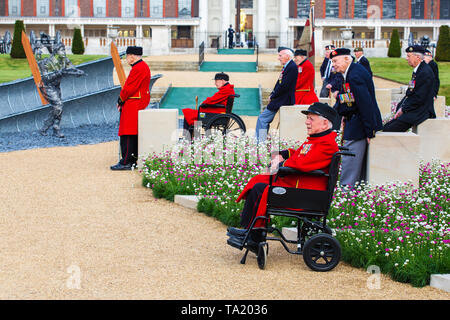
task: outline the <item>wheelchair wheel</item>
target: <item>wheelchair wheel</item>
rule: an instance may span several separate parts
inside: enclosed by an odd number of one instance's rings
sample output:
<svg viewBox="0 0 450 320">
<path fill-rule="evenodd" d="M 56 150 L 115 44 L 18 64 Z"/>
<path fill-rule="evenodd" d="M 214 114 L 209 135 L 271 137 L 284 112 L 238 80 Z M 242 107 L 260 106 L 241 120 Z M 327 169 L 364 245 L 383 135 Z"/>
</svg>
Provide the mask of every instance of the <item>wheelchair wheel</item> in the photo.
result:
<svg viewBox="0 0 450 320">
<path fill-rule="evenodd" d="M 223 135 L 231 135 L 236 137 L 240 137 L 244 133 L 246 132 L 246 128 L 245 124 L 242 119 L 238 116 L 234 114 L 230 113 L 231 114 L 219 114 L 213 118 L 206 124 L 205 128 L 206 132 L 210 134 L 214 134 L 215 132 L 219 132 Z"/>
<path fill-rule="evenodd" d="M 310 268 L 315 271 L 324 272 L 329 271 L 336 267 L 339 262 L 341 255 L 341 247 L 339 243 L 335 238 L 328 234 L 321 233 L 313 236 L 307 240 L 304 246 L 303 251 L 303 258 L 306 265 Z"/>
<path fill-rule="evenodd" d="M 263 270 L 265 269 L 267 258 L 268 248 L 268 244 L 266 243 L 260 243 L 258 247 L 258 252 L 257 259 L 258 267 Z"/>
</svg>

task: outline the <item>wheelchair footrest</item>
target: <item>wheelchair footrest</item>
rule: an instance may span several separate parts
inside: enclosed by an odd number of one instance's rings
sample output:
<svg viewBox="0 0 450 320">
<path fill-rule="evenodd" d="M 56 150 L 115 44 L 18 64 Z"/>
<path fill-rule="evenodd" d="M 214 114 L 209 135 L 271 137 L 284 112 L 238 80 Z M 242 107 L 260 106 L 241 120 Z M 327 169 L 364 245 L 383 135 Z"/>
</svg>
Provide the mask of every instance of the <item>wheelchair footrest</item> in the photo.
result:
<svg viewBox="0 0 450 320">
<path fill-rule="evenodd" d="M 234 237 L 230 237 L 227 241 L 227 244 L 240 250 L 242 250 L 244 248 L 244 244 L 242 240 Z"/>
</svg>

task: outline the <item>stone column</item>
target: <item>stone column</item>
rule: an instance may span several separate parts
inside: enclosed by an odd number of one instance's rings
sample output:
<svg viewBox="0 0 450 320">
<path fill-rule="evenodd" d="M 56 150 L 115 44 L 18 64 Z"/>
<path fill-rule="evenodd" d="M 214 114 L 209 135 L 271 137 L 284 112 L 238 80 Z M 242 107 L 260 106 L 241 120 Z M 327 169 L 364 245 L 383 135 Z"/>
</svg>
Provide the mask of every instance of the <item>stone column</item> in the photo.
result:
<svg viewBox="0 0 450 320">
<path fill-rule="evenodd" d="M 224 41 L 223 37 L 225 37 L 225 32 L 229 27 L 230 24 L 233 25 L 233 21 L 231 19 L 231 1 L 229 0 L 222 0 L 222 25 L 221 32 L 222 36 L 221 41 Z"/>
<path fill-rule="evenodd" d="M 324 51 L 323 49 L 325 46 L 326 45 L 323 40 L 323 27 L 321 26 L 316 26 L 314 30 L 314 37 L 315 51 L 315 55 L 318 56 L 323 57 L 324 55 Z"/>
<path fill-rule="evenodd" d="M 136 45 L 139 46 L 143 46 L 143 26 L 141 25 L 137 25 L 136 28 Z"/>
<path fill-rule="evenodd" d="M 55 37 L 56 33 L 56 29 L 55 24 L 49 24 L 49 36 L 51 37 Z"/>
<path fill-rule="evenodd" d="M 380 40 L 381 38 L 381 26 L 375 26 L 375 36 L 374 34 L 375 40 Z"/>
<path fill-rule="evenodd" d="M 437 42 L 439 35 L 439 27 L 433 27 L 433 36 L 432 40 Z"/>
<path fill-rule="evenodd" d="M 168 54 L 170 49 L 170 43 L 169 45 L 170 37 L 170 27 L 168 26 L 152 26 L 152 43 L 151 54 L 155 55 L 159 55 Z"/>
<path fill-rule="evenodd" d="M 266 48 L 266 0 L 259 0 L 257 4 L 257 15 L 258 13 L 257 21 L 257 25 L 256 40 L 261 48 Z"/>
<path fill-rule="evenodd" d="M 85 35 L 85 31 L 83 23 L 81 26 L 80 24 L 80 30 L 82 38 L 84 39 Z"/>
<path fill-rule="evenodd" d="M 208 1 L 206 0 L 199 0 L 199 14 L 200 20 L 199 29 L 199 46 L 202 41 L 206 42 L 205 43 L 205 46 L 207 46 L 208 40 L 207 32 L 208 30 Z"/>
<path fill-rule="evenodd" d="M 280 5 L 280 24 L 279 22 L 280 28 L 280 46 L 293 47 L 291 46 L 293 45 L 288 43 L 288 34 L 289 30 L 288 26 L 289 8 L 289 0 L 281 0 L 279 1 Z"/>
<path fill-rule="evenodd" d="M 410 32 L 410 27 L 404 27 L 404 35 L 403 39 L 407 41 L 408 41 Z"/>
</svg>

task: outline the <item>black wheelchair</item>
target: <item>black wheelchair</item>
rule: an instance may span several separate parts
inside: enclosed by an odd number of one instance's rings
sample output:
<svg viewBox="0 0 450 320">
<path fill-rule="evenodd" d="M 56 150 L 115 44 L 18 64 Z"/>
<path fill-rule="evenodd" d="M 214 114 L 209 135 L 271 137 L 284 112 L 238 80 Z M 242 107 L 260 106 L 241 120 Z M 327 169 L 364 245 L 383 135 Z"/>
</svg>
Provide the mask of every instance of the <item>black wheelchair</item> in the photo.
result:
<svg viewBox="0 0 450 320">
<path fill-rule="evenodd" d="M 218 132 L 224 135 L 232 135 L 239 136 L 246 132 L 246 127 L 244 121 L 237 115 L 232 112 L 233 107 L 235 98 L 239 98 L 241 95 L 235 94 L 229 96 L 227 100 L 226 109 L 226 113 L 212 113 L 198 112 L 198 120 L 196 121 L 201 121 L 202 125 L 201 128 L 197 128 L 194 126 L 190 126 L 188 130 L 192 135 L 195 131 L 200 131 L 200 129 L 203 129 L 207 135 L 212 135 Z M 218 104 L 208 105 L 201 105 L 207 107 L 212 107 L 223 108 L 223 105 Z"/>
<path fill-rule="evenodd" d="M 253 221 L 249 229 L 234 229 L 241 233 L 232 232 L 233 227 L 228 229 L 228 244 L 241 250 L 246 249 L 240 264 L 245 264 L 248 252 L 252 250 L 257 256 L 257 262 L 260 269 L 265 269 L 269 248 L 268 241 L 279 241 L 289 254 L 302 255 L 305 263 L 310 269 L 321 272 L 330 271 L 338 265 L 341 255 L 341 247 L 339 241 L 333 237 L 331 228 L 327 224 L 327 217 L 338 178 L 341 156 L 355 156 L 342 146 L 332 157 L 329 169 L 329 173 L 319 170 L 308 172 L 303 172 L 287 167 L 280 167 L 277 173 L 270 178 L 269 192 L 266 215 L 258 217 Z M 272 186 L 272 180 L 282 176 L 299 175 L 323 176 L 328 177 L 327 190 L 323 191 Z M 278 228 L 272 226 L 253 228 L 258 219 L 265 219 L 265 225 L 269 224 L 270 216 L 279 216 L 292 218 L 297 220 L 297 240 L 288 240 Z M 249 237 L 251 232 L 258 232 L 262 237 L 260 242 L 255 242 Z M 287 244 L 297 244 L 297 250 L 291 250 Z M 267 235 L 277 232 L 280 237 Z"/>
</svg>

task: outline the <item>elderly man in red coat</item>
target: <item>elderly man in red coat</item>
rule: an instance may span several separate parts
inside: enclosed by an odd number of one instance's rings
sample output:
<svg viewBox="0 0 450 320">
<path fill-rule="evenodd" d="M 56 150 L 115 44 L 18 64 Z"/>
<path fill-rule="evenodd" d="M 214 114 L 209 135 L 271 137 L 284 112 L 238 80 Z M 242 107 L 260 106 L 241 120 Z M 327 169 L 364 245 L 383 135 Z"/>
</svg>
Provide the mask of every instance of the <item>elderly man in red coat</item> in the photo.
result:
<svg viewBox="0 0 450 320">
<path fill-rule="evenodd" d="M 227 101 L 229 96 L 235 94 L 234 86 L 229 83 L 229 76 L 224 73 L 217 73 L 214 79 L 216 87 L 219 91 L 212 96 L 205 99 L 199 107 L 199 110 L 190 109 L 188 108 L 182 110 L 184 117 L 184 129 L 190 131 L 192 136 L 192 127 L 198 119 L 199 112 L 206 113 L 225 113 Z M 224 107 L 218 106 L 212 106 L 215 105 L 221 105 Z"/>
<path fill-rule="evenodd" d="M 337 112 L 327 104 L 317 102 L 311 105 L 308 110 L 304 110 L 301 112 L 307 115 L 305 123 L 307 128 L 308 136 L 307 140 L 296 150 L 292 149 L 282 151 L 277 155 L 273 156 L 271 164 L 271 171 L 276 170 L 280 166 L 290 167 L 305 172 L 316 170 L 322 170 L 328 173 L 333 154 L 339 151 L 336 141 L 336 132 L 332 131 L 333 122 L 337 120 Z M 266 214 L 270 174 L 261 174 L 254 177 L 249 181 L 236 201 L 246 199 L 241 216 L 240 224 L 245 229 L 229 228 L 228 233 L 230 237 L 242 238 L 249 228 L 255 218 Z M 271 185 L 276 186 L 317 190 L 326 190 L 327 186 L 327 177 L 320 176 L 300 175 L 289 175 L 291 176 L 280 177 Z M 257 248 L 257 244 L 262 241 L 260 230 L 252 230 L 249 235 L 250 240 L 248 243 L 249 249 L 253 249 Z M 262 218 L 255 222 L 254 228 L 265 227 L 265 222 Z"/>
<path fill-rule="evenodd" d="M 307 51 L 302 49 L 297 49 L 294 54 L 294 61 L 298 67 L 298 74 L 295 95 L 295 104 L 300 105 L 310 105 L 316 102 L 320 102 L 314 90 L 314 86 L 315 72 L 314 67 L 311 62 L 307 58 Z"/>
<path fill-rule="evenodd" d="M 111 170 L 131 170 L 132 166 L 136 164 L 138 155 L 138 112 L 146 108 L 150 101 L 150 95 L 149 88 L 151 77 L 150 67 L 142 60 L 143 48 L 132 46 L 127 48 L 126 54 L 126 61 L 132 68 L 120 93 L 117 106 L 120 116 L 119 133 L 122 158 L 116 165 L 111 166 Z"/>
</svg>

